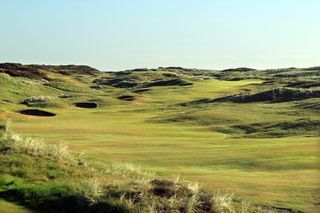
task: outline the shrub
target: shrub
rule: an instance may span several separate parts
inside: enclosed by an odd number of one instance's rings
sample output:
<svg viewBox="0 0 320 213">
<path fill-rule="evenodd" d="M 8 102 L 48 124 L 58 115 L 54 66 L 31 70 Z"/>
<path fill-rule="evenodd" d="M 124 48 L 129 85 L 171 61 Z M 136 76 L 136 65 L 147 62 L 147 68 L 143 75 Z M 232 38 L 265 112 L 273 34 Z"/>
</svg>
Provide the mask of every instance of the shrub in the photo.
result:
<svg viewBox="0 0 320 213">
<path fill-rule="evenodd" d="M 24 104 L 31 107 L 46 107 L 50 105 L 53 99 L 54 101 L 55 97 L 51 96 L 32 96 L 34 97 L 30 97 L 22 101 L 21 104 Z"/>
</svg>

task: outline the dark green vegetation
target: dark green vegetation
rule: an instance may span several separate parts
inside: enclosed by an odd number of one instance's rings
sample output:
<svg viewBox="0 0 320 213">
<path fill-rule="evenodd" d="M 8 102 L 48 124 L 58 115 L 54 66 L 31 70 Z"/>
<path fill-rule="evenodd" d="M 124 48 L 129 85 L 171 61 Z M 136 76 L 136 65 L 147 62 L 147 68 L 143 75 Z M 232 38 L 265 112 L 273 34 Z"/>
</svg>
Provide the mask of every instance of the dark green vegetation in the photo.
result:
<svg viewBox="0 0 320 213">
<path fill-rule="evenodd" d="M 319 98 L 320 68 L 263 70 L 244 68 L 232 69 L 221 71 L 189 69 L 174 67 L 151 69 L 139 69 L 120 72 L 100 72 L 85 66 L 60 66 L 1 64 L 0 83 L 3 87 L 0 93 L 0 119 L 5 120 L 11 118 L 13 122 L 12 128 L 14 132 L 42 139 L 45 144 L 56 145 L 62 141 L 76 152 L 86 152 L 88 162 L 73 157 L 71 166 L 68 160 L 57 160 L 48 155 L 34 156 L 24 152 L 10 152 L 10 146 L 3 149 L 1 156 L 2 165 L 14 165 L 1 167 L 1 175 L 9 180 L 18 180 L 17 184 L 9 184 L 4 181 L 2 185 L 3 197 L 7 199 L 13 198 L 30 207 L 44 206 L 57 202 L 64 202 L 62 197 L 73 197 L 71 202 L 88 204 L 82 185 L 89 180 L 98 179 L 103 191 L 98 200 L 99 205 L 93 208 L 121 207 L 125 210 L 146 212 L 151 211 L 175 211 L 186 212 L 186 206 L 196 206 L 196 212 L 209 206 L 209 197 L 216 206 L 219 199 L 212 191 L 222 190 L 219 196 L 234 210 L 213 210 L 217 212 L 237 212 L 245 206 L 238 200 L 248 200 L 251 204 L 246 211 L 256 211 L 254 206 L 259 205 L 262 211 L 267 211 L 263 206 L 275 207 L 272 211 L 285 212 L 319 212 L 320 182 L 319 144 L 320 104 Z M 140 180 L 142 176 L 133 176 L 125 169 L 113 168 L 112 163 L 121 164 L 130 162 L 139 165 L 156 174 L 144 179 L 142 186 L 135 180 Z M 193 189 L 182 181 L 168 181 L 179 173 L 184 180 L 195 182 L 199 181 L 202 186 L 199 194 L 190 193 Z M 47 117 L 21 114 L 21 110 L 33 110 L 54 113 L 55 116 Z M 99 161 L 106 165 L 103 169 L 87 165 Z M 226 192 L 233 192 L 237 199 L 222 196 Z M 24 195 L 41 193 L 37 198 L 44 203 Z M 140 192 L 145 196 L 136 203 L 135 198 Z M 153 207 L 147 207 L 146 203 L 155 202 Z M 54 169 L 47 168 L 49 164 L 54 164 Z M 184 192 L 174 191 L 177 186 Z M 88 172 L 88 168 L 93 168 L 95 172 Z M 190 205 L 200 201 L 201 205 Z M 15 190 L 13 194 L 8 193 L 11 189 Z M 112 184 L 114 180 L 120 180 L 116 184 Z M 40 162 L 31 165 L 27 162 Z"/>
</svg>

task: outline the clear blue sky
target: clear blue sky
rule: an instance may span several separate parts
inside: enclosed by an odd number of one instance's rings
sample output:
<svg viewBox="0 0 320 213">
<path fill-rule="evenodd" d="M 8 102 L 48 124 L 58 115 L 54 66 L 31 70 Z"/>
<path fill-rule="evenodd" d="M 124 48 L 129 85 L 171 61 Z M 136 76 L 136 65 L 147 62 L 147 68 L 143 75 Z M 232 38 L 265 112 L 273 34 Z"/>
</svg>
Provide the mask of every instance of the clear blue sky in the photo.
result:
<svg viewBox="0 0 320 213">
<path fill-rule="evenodd" d="M 176 66 L 220 69 L 225 68 L 244 66 L 258 68 L 287 67 L 295 66 L 302 67 L 320 65 L 320 0 L 314 0 L 0 0 L 0 62 L 10 62 L 52 64 L 87 64 L 102 70 L 120 70 L 130 68 L 168 66 Z"/>
</svg>

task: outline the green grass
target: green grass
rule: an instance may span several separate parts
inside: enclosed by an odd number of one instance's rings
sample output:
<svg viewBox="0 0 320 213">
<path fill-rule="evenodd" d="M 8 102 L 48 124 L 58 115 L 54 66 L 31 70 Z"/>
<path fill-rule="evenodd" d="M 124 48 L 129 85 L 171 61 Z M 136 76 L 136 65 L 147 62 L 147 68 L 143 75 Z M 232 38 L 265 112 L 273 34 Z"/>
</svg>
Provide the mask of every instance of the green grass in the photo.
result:
<svg viewBox="0 0 320 213">
<path fill-rule="evenodd" d="M 42 139 L 46 143 L 55 144 L 61 141 L 77 152 L 85 152 L 88 158 L 109 164 L 117 162 L 132 162 L 165 177 L 179 174 L 185 179 L 199 182 L 208 189 L 232 192 L 254 203 L 293 209 L 308 212 L 319 212 L 319 207 L 317 203 L 320 198 L 319 136 L 317 132 L 299 128 L 289 132 L 276 125 L 268 132 L 264 125 L 249 137 L 241 128 L 235 129 L 234 126 L 241 125 L 245 127 L 259 123 L 264 124 L 290 124 L 300 119 L 319 121 L 319 110 L 305 108 L 302 111 L 300 106 L 319 104 L 319 99 L 285 103 L 258 103 L 238 104 L 234 103 L 208 104 L 183 107 L 178 104 L 203 98 L 216 98 L 238 93 L 244 89 L 259 90 L 262 80 L 225 81 L 215 80 L 193 80 L 193 86 L 152 87 L 150 91 L 137 95 L 137 99 L 132 102 L 121 101 L 116 98 L 119 94 L 128 93 L 128 90 L 105 87 L 99 91 L 87 89 L 91 84 L 87 83 L 75 84 L 73 80 L 64 81 L 72 85 L 67 87 L 65 83 L 56 84 L 51 87 L 40 85 L 34 86 L 32 92 L 15 92 L 11 89 L 25 86 L 20 80 L 16 78 L 4 81 L 8 88 L 1 92 L 1 98 L 12 100 L 10 104 L 0 102 L 0 118 L 12 117 L 14 131 Z M 48 108 L 58 116 L 50 118 L 40 118 L 20 115 L 14 112 L 25 107 L 17 103 L 31 96 L 66 94 L 76 94 L 74 98 L 60 100 L 60 106 L 53 105 Z M 101 102 L 98 109 L 85 109 L 75 108 L 71 103 L 97 99 Z M 9 77 L 0 77 L 2 81 Z"/>
<path fill-rule="evenodd" d="M 27 209 L 24 208 L 24 207 L 17 205 L 13 203 L 2 200 L 0 200 L 0 207 L 1 211 L 8 213 L 31 213 L 31 211 Z"/>
</svg>

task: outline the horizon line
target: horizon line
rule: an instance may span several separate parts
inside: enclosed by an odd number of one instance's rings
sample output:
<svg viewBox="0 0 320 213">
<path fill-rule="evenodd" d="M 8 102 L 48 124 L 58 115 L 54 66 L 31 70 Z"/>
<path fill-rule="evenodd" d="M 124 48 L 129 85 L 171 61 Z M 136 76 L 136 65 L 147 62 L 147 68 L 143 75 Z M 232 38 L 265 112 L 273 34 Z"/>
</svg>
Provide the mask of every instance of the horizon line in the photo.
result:
<svg viewBox="0 0 320 213">
<path fill-rule="evenodd" d="M 166 66 L 148 67 L 149 66 L 143 67 L 138 67 L 123 69 L 105 69 L 97 68 L 94 66 L 88 64 L 72 63 L 59 64 L 57 63 L 32 63 L 12 62 L 7 61 L 5 62 L 0 62 L 0 64 L 4 64 L 7 63 L 12 64 L 31 65 L 52 66 L 65 66 L 69 65 L 82 66 L 88 66 L 102 72 L 117 72 L 134 70 L 139 69 L 145 69 L 152 70 L 150 69 L 169 68 L 181 68 L 185 69 L 206 70 L 219 71 L 231 69 L 247 68 L 255 70 L 266 70 L 285 69 L 302 69 L 320 67 L 320 65 L 304 66 L 294 66 L 282 67 L 256 68 L 248 66 L 235 66 L 226 68 L 218 69 L 211 68 L 197 67 L 187 67 L 175 65 Z"/>
</svg>

